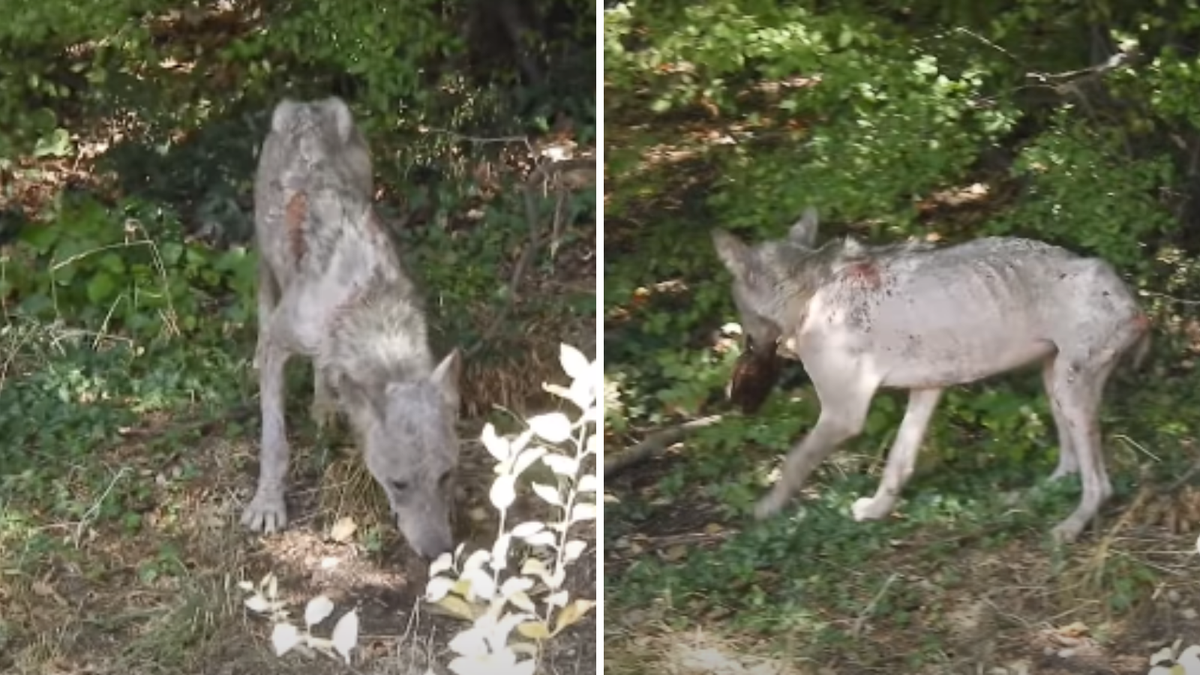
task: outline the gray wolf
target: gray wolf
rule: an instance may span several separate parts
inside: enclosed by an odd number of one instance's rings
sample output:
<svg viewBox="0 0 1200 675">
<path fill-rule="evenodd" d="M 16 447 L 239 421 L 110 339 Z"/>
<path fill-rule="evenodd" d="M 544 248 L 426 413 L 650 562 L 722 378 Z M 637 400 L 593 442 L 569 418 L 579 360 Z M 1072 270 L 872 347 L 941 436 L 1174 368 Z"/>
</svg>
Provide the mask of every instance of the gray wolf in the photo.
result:
<svg viewBox="0 0 1200 675">
<path fill-rule="evenodd" d="M 292 355 L 312 360 L 314 374 L 312 418 L 322 426 L 340 409 L 348 415 L 369 472 L 385 492 L 401 533 L 418 554 L 431 558 L 453 548 L 450 523 L 459 445 L 454 429 L 459 407 L 460 354 L 456 348 L 437 364 L 429 347 L 424 301 L 401 265 L 396 249 L 372 206 L 372 167 L 369 151 L 344 101 L 334 97 L 307 103 L 285 99 L 276 106 L 260 156 L 254 187 L 256 244 L 260 255 L 258 291 L 258 336 L 254 363 L 259 375 L 262 423 L 259 478 L 256 492 L 241 520 L 249 529 L 271 533 L 286 526 L 285 483 L 290 458 L 284 418 L 284 365 Z"/>
<path fill-rule="evenodd" d="M 881 387 L 909 390 L 908 405 L 874 497 L 858 499 L 851 510 L 856 521 L 880 519 L 892 512 L 902 488 L 913 473 L 917 453 L 944 387 L 970 382 L 1039 362 L 1058 435 L 1060 457 L 1052 479 L 1080 473 L 1083 493 L 1078 508 L 1051 533 L 1060 542 L 1074 541 L 1112 493 L 1101 450 L 1098 413 L 1105 384 L 1118 359 L 1131 352 L 1140 361 L 1149 344 L 1149 322 L 1128 287 L 1105 260 L 1081 257 L 1057 246 L 1021 238 L 986 238 L 943 248 L 922 243 L 872 247 L 847 239 L 816 246 L 818 222 L 815 210 L 810 207 L 784 238 L 751 245 L 718 228 L 711 233 L 718 256 L 733 277 L 732 292 L 745 334 L 758 346 L 776 345 L 782 355 L 801 360 L 813 383 L 822 408 L 815 426 L 787 455 L 780 480 L 754 508 L 759 519 L 777 514 L 820 462 L 841 443 L 861 433 L 873 395 Z"/>
</svg>

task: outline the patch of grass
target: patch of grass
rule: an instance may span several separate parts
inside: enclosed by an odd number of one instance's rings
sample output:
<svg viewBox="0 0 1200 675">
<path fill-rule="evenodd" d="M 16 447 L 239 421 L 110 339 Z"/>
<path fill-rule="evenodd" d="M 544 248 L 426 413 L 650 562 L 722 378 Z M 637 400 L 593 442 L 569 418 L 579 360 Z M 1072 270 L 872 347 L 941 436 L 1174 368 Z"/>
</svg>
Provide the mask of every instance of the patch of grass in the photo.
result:
<svg viewBox="0 0 1200 675">
<path fill-rule="evenodd" d="M 802 414 L 814 419 L 811 390 L 804 390 L 789 413 L 774 408 L 752 420 L 736 415 L 690 436 L 686 454 L 630 479 L 633 489 L 606 506 L 606 615 L 648 617 L 673 633 L 712 632 L 733 640 L 753 637 L 819 663 L 852 663 L 861 668 L 902 668 L 906 673 L 947 663 L 946 650 L 953 652 L 952 626 L 940 617 L 940 607 L 956 596 L 988 596 L 995 592 L 974 566 L 982 558 L 1008 565 L 1018 575 L 1036 567 L 1046 596 L 1037 606 L 1048 614 L 1084 603 L 1091 618 L 1129 612 L 1170 577 L 1139 542 L 1108 538 L 1141 491 L 1166 484 L 1189 469 L 1188 436 L 1179 434 L 1180 424 L 1195 423 L 1194 408 L 1162 406 L 1164 400 L 1193 400 L 1200 378 L 1192 376 L 1141 391 L 1115 383 L 1106 410 L 1106 443 L 1115 493 L 1098 525 L 1073 549 L 1055 549 L 1048 540 L 1048 530 L 1076 507 L 1080 495 L 1079 480 L 1047 481 L 1054 462 L 1053 438 L 1041 438 L 1030 452 L 1010 453 L 998 435 L 974 425 L 961 411 L 972 402 L 965 397 L 940 409 L 923 453 L 937 457 L 911 480 L 892 518 L 876 522 L 854 523 L 849 508 L 856 498 L 873 493 L 891 432 L 882 424 L 848 445 L 817 471 L 803 495 L 778 517 L 755 523 L 749 510 L 774 479 L 765 472 L 804 431 L 791 421 Z M 961 433 L 955 429 L 973 429 L 974 439 L 951 453 L 939 452 L 938 443 Z M 1135 515 L 1125 530 L 1146 528 Z M 1157 545 L 1191 547 L 1168 538 Z M 1148 464 L 1147 447 L 1161 461 Z M 608 651 L 620 657 L 627 644 Z M 902 650 L 895 649 L 898 638 L 908 641 Z"/>
</svg>

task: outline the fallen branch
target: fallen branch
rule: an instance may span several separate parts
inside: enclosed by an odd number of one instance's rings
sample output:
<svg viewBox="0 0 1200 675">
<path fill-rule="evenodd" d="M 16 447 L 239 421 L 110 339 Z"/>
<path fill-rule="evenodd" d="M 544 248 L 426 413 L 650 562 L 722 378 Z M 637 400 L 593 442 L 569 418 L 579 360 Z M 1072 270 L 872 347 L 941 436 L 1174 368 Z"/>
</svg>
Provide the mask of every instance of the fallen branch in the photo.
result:
<svg viewBox="0 0 1200 675">
<path fill-rule="evenodd" d="M 720 415 L 714 415 L 683 423 L 651 434 L 629 450 L 621 454 L 605 458 L 604 475 L 606 479 L 636 464 L 659 457 L 672 445 L 678 442 L 693 431 L 714 425 L 724 418 Z"/>
</svg>

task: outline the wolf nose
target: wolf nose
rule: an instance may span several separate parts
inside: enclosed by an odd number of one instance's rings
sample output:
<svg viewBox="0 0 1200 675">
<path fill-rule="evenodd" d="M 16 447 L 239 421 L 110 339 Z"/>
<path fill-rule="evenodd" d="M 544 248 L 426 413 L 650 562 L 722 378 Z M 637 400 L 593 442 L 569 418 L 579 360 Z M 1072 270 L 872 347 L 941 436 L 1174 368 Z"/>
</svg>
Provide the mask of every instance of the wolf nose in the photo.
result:
<svg viewBox="0 0 1200 675">
<path fill-rule="evenodd" d="M 415 547 L 418 554 L 427 560 L 432 560 L 444 553 L 452 552 L 453 544 L 449 537 L 441 537 L 439 536 L 428 542 L 423 542 Z"/>
<path fill-rule="evenodd" d="M 418 555 L 427 560 L 432 560 L 444 553 L 452 552 L 454 547 L 453 539 L 448 528 L 429 531 L 424 531 L 408 538 L 410 546 Z"/>
</svg>

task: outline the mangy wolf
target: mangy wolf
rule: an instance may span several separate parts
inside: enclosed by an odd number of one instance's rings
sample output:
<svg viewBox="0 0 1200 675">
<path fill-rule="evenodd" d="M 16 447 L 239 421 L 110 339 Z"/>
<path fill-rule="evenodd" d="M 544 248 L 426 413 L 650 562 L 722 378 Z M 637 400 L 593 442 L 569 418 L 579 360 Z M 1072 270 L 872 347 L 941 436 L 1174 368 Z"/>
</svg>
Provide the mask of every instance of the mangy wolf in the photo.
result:
<svg viewBox="0 0 1200 675">
<path fill-rule="evenodd" d="M 346 412 L 358 438 L 368 470 L 385 491 L 401 532 L 415 551 L 430 558 L 453 548 L 450 519 L 459 446 L 454 429 L 458 408 L 459 351 L 455 350 L 437 365 L 428 346 L 424 306 L 372 206 L 372 168 L 368 149 L 344 102 L 335 97 L 313 102 L 282 101 L 275 109 L 261 153 L 255 183 L 255 227 L 261 259 L 258 292 L 259 333 L 254 366 L 259 370 L 262 423 L 260 470 L 257 492 L 241 518 L 246 527 L 271 533 L 287 523 L 284 490 L 289 457 L 284 418 L 284 364 L 293 354 L 312 358 L 314 368 L 313 418 L 323 425 L 339 406 Z"/>
<path fill-rule="evenodd" d="M 745 334 L 758 345 L 777 345 L 782 354 L 801 360 L 814 385 L 822 408 L 817 423 L 787 456 L 779 483 L 756 505 L 755 516 L 762 519 L 779 512 L 816 467 L 840 443 L 861 433 L 872 397 L 879 387 L 909 389 L 908 406 L 874 497 L 858 499 L 852 510 L 856 520 L 881 519 L 890 513 L 914 468 L 916 456 L 942 390 L 1039 361 L 1059 438 L 1060 455 L 1053 479 L 1080 471 L 1083 495 L 1077 510 L 1053 529 L 1059 541 L 1073 542 L 1112 493 L 1100 446 L 1098 412 L 1106 379 L 1121 356 L 1137 347 L 1139 360 L 1149 343 L 1149 323 L 1125 284 L 1105 261 L 1077 256 L 1053 245 L 1018 238 L 986 238 L 943 249 L 921 244 L 868 247 L 851 240 L 829 242 L 816 249 L 817 216 L 811 207 L 783 239 L 750 246 L 723 230 L 714 231 L 713 240 L 720 259 L 734 277 L 733 294 Z"/>
</svg>

